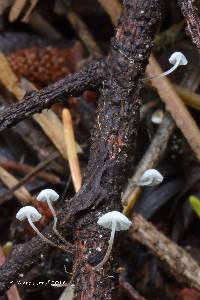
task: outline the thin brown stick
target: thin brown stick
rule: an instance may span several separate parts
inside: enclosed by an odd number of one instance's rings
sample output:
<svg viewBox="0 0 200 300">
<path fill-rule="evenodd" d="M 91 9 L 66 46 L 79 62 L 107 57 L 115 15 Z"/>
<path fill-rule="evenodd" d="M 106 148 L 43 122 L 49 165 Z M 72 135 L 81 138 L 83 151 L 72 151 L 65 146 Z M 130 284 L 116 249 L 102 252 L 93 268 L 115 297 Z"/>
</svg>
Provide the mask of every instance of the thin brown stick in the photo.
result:
<svg viewBox="0 0 200 300">
<path fill-rule="evenodd" d="M 108 14 L 110 17 L 113 24 L 113 25 L 117 25 L 117 23 L 121 13 L 121 5 L 118 0 L 97 0 L 102 6 Z"/>
<path fill-rule="evenodd" d="M 78 158 L 76 145 L 73 127 L 71 115 L 69 110 L 67 109 L 63 109 L 62 116 L 64 131 L 64 137 L 67 155 L 70 168 L 71 175 L 74 186 L 76 192 L 78 192 L 81 186 L 82 180 L 82 179 L 79 162 Z"/>
<path fill-rule="evenodd" d="M 28 19 L 28 24 L 37 32 L 41 35 L 47 38 L 49 37 L 50 38 L 59 39 L 63 38 L 62 34 L 53 27 L 43 16 L 36 11 L 34 11 L 31 15 L 29 21 Z"/>
<path fill-rule="evenodd" d="M 38 2 L 38 0 L 31 0 L 30 6 L 29 7 L 25 14 L 25 15 L 22 20 L 22 21 L 26 23 L 28 22 L 30 17 L 31 17 L 31 15 Z"/>
<path fill-rule="evenodd" d="M 171 270 L 177 275 L 176 278 L 180 281 L 187 284 L 187 285 L 195 288 L 200 292 L 200 267 L 197 263 L 183 248 L 178 246 L 172 241 L 163 234 L 156 229 L 151 223 L 146 221 L 141 215 L 134 214 L 133 218 L 133 222 L 132 226 L 130 230 L 130 235 L 133 239 L 138 241 L 142 244 L 149 248 L 154 254 L 169 265 Z"/>
<path fill-rule="evenodd" d="M 24 178 L 19 181 L 18 183 L 11 187 L 9 191 L 0 197 L 0 204 L 4 203 L 8 198 L 25 184 L 30 181 L 33 177 L 45 167 L 53 160 L 59 157 L 59 154 L 57 153 L 52 153 L 46 160 L 41 162 L 34 168 L 33 168 L 31 172 L 27 174 Z"/>
<path fill-rule="evenodd" d="M 48 108 L 52 105 L 57 102 L 66 102 L 66 98 L 70 96 L 79 96 L 84 90 L 89 89 L 97 89 L 100 85 L 102 81 L 103 77 L 103 71 L 105 66 L 102 61 L 98 61 L 93 63 L 86 67 L 78 73 L 70 75 L 59 81 L 37 92 L 34 91 L 25 95 L 22 102 L 17 103 L 9 106 L 4 109 L 0 113 L 0 131 L 4 130 L 9 127 L 12 126 L 36 113 L 40 113 L 43 109 Z M 1 67 L 0 71 L 3 69 Z M 6 85 L 7 87 L 10 85 Z"/>
<path fill-rule="evenodd" d="M 166 105 L 166 109 L 170 112 L 178 127 L 179 127 L 190 146 L 199 161 L 200 159 L 200 131 L 191 115 L 185 106 L 183 102 L 176 92 L 173 86 L 167 77 L 160 79 L 152 79 L 152 84 L 157 90 L 161 98 Z M 147 67 L 147 73 L 149 77 L 157 76 L 163 72 L 160 66 L 157 61 L 153 55 L 151 55 L 149 63 Z"/>
<path fill-rule="evenodd" d="M 192 91 L 191 90 L 181 86 L 174 85 L 175 89 L 179 95 L 186 105 L 188 105 L 194 108 L 195 109 L 200 110 L 200 95 Z"/>
<path fill-rule="evenodd" d="M 73 28 L 76 32 L 80 39 L 83 43 L 91 55 L 97 57 L 101 57 L 102 55 L 101 49 L 98 46 L 88 28 L 84 22 L 81 19 L 72 9 L 68 7 L 66 10 L 66 16 Z"/>
<path fill-rule="evenodd" d="M 0 166 L 9 171 L 13 170 L 23 174 L 30 173 L 34 171 L 32 170 L 36 167 L 25 164 L 14 161 L 8 160 L 4 160 L 6 161 L 0 161 Z M 61 183 L 61 179 L 56 175 L 52 173 L 44 171 L 41 171 L 33 176 L 41 179 L 51 184 L 59 184 Z"/>
<path fill-rule="evenodd" d="M 25 187 L 21 186 L 18 190 L 14 192 L 14 194 L 15 196 L 22 205 L 26 205 L 32 203 L 33 200 L 32 197 L 28 191 Z M 11 189 L 14 186 L 20 183 L 19 182 L 13 175 L 12 175 L 7 171 L 1 167 L 0 168 L 0 179 L 5 185 L 6 186 Z"/>
<path fill-rule="evenodd" d="M 9 20 L 10 22 L 14 22 L 19 16 L 24 8 L 27 2 L 27 0 L 15 0 L 13 5 L 12 6 L 12 7 L 9 14 Z"/>
</svg>

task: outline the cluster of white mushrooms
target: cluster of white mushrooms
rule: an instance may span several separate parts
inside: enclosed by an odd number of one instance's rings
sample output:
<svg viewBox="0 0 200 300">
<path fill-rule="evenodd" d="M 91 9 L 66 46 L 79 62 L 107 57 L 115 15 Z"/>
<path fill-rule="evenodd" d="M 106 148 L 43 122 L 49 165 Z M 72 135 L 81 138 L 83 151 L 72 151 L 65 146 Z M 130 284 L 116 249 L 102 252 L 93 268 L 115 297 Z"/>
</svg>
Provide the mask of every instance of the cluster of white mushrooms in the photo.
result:
<svg viewBox="0 0 200 300">
<path fill-rule="evenodd" d="M 66 241 L 58 231 L 57 228 L 57 218 L 56 213 L 53 207 L 52 203 L 58 200 L 59 196 L 54 190 L 50 189 L 46 189 L 41 191 L 36 198 L 39 201 L 47 203 L 52 213 L 54 221 L 53 226 L 53 231 L 63 243 L 63 245 L 58 245 L 53 242 L 44 236 L 33 223 L 40 220 L 42 216 L 37 210 L 37 209 L 31 206 L 26 206 L 20 209 L 15 217 L 20 221 L 27 220 L 32 228 L 42 240 L 51 245 L 59 248 L 65 251 Z M 94 269 L 100 269 L 108 260 L 111 253 L 114 241 L 115 231 L 121 231 L 128 230 L 132 223 L 125 215 L 117 211 L 113 211 L 106 213 L 99 218 L 97 224 L 107 229 L 111 230 L 111 233 L 106 253 L 103 259 Z M 159 184 L 163 181 L 163 177 L 156 169 L 150 169 L 146 170 L 137 183 L 138 186 L 154 186 Z"/>
<path fill-rule="evenodd" d="M 42 216 L 38 211 L 37 209 L 31 206 L 26 206 L 20 209 L 16 215 L 16 217 L 19 221 L 23 221 L 27 219 L 29 223 L 32 228 L 42 240 L 51 245 L 59 248 L 65 251 L 66 249 L 66 241 L 58 231 L 56 225 L 57 227 L 57 218 L 56 213 L 53 207 L 52 203 L 58 200 L 59 196 L 54 190 L 50 189 L 45 189 L 40 192 L 36 198 L 36 200 L 37 200 L 41 202 L 45 202 L 49 205 L 48 206 L 52 213 L 54 221 L 53 227 L 53 231 L 64 244 L 65 245 L 58 245 L 53 242 L 44 236 L 33 223 L 39 221 L 42 217 Z"/>
<path fill-rule="evenodd" d="M 115 232 L 117 231 L 121 231 L 128 230 L 132 223 L 125 215 L 117 211 L 112 211 L 103 215 L 99 218 L 97 223 L 101 226 L 107 229 L 111 230 L 111 233 L 106 253 L 103 259 L 95 268 L 96 269 L 100 269 L 108 260 L 112 250 L 112 248 L 114 241 Z M 163 181 L 163 177 L 160 173 L 160 172 L 155 169 L 147 169 L 140 178 L 137 183 L 138 186 L 154 186 L 159 184 Z"/>
<path fill-rule="evenodd" d="M 27 219 L 30 225 L 40 238 L 47 243 L 53 246 L 61 248 L 63 250 L 65 250 L 66 241 L 58 231 L 56 225 L 57 227 L 57 217 L 54 209 L 52 203 L 58 200 L 59 196 L 54 190 L 50 189 L 45 189 L 39 193 L 36 199 L 39 201 L 47 203 L 52 213 L 54 219 L 53 230 L 54 232 L 63 243 L 63 245 L 57 245 L 53 242 L 44 236 L 37 228 L 33 223 L 40 220 L 42 216 L 37 210 L 37 209 L 31 206 L 27 206 L 20 209 L 17 214 L 16 218 L 21 221 Z M 128 230 L 132 223 L 125 215 L 117 211 L 112 211 L 103 215 L 98 219 L 97 224 L 107 229 L 111 230 L 111 233 L 107 250 L 105 255 L 103 259 L 94 269 L 99 269 L 106 263 L 109 258 L 112 248 L 114 240 L 115 232 L 118 231 Z M 138 186 L 154 186 L 159 184 L 163 181 L 163 177 L 156 169 L 150 169 L 146 170 L 137 183 Z M 175 52 L 170 56 L 169 61 L 173 66 L 172 68 L 158 76 L 147 78 L 147 80 L 156 78 L 160 78 L 168 75 L 174 71 L 178 67 L 182 65 L 187 65 L 188 62 L 185 56 L 180 52 Z M 162 122 L 163 115 L 163 111 L 157 111 L 152 118 L 152 122 L 159 124 Z"/>
</svg>

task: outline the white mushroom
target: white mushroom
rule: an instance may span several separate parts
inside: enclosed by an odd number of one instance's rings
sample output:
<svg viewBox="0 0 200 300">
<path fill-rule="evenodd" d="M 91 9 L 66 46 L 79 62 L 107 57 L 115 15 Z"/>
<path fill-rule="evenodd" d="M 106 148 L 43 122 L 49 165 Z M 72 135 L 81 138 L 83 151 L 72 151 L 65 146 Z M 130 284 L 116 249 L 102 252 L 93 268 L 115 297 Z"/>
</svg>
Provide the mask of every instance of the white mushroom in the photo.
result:
<svg viewBox="0 0 200 300">
<path fill-rule="evenodd" d="M 58 200 L 59 199 L 59 195 L 52 189 L 45 189 L 41 191 L 36 198 L 38 201 L 43 202 L 47 202 L 48 206 L 52 213 L 54 219 L 53 230 L 58 237 L 66 244 L 66 241 L 58 231 L 56 227 L 57 227 L 57 218 L 56 213 L 52 205 L 52 202 L 54 202 Z"/>
<path fill-rule="evenodd" d="M 168 70 L 161 74 L 157 76 L 154 76 L 146 79 L 149 79 L 147 80 L 151 79 L 160 78 L 168 75 L 178 68 L 179 66 L 183 66 L 188 64 L 188 62 L 186 58 L 183 53 L 179 52 L 175 52 L 170 56 L 169 61 L 173 66 L 174 67 L 172 67 Z"/>
<path fill-rule="evenodd" d="M 41 239 L 52 246 L 58 247 L 59 248 L 65 251 L 67 250 L 63 247 L 55 244 L 44 236 L 37 228 L 33 223 L 34 222 L 36 222 L 40 220 L 42 216 L 34 207 L 30 206 L 25 206 L 20 209 L 16 215 L 16 218 L 20 221 L 26 220 L 27 219 L 29 223 L 32 228 L 37 234 Z"/>
<path fill-rule="evenodd" d="M 105 255 L 103 259 L 95 268 L 95 269 L 99 269 L 100 268 L 106 263 L 109 258 L 112 248 L 114 240 L 115 232 L 115 231 L 119 231 L 128 230 L 132 223 L 126 216 L 121 213 L 117 211 L 112 211 L 105 214 L 99 218 L 97 223 L 101 226 L 107 229 L 111 230 L 111 236 L 110 234 L 109 244 Z"/>
<path fill-rule="evenodd" d="M 163 120 L 164 115 L 163 110 L 157 109 L 159 110 L 154 111 L 154 113 L 152 115 L 151 119 L 152 123 L 157 124 L 161 124 Z"/>
<path fill-rule="evenodd" d="M 163 176 L 155 169 L 148 169 L 150 170 L 146 170 L 139 180 L 138 179 L 137 185 L 140 186 L 154 186 L 160 184 L 163 180 Z"/>
</svg>

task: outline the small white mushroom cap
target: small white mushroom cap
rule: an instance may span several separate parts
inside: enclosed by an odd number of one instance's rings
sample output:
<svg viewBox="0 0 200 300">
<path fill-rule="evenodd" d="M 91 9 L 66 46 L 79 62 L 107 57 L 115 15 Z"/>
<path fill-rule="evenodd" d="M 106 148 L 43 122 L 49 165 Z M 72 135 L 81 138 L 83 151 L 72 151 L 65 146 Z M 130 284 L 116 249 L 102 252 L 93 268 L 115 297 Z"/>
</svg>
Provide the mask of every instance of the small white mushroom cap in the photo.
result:
<svg viewBox="0 0 200 300">
<path fill-rule="evenodd" d="M 111 230 L 112 228 L 113 223 L 117 224 L 115 225 L 115 230 L 118 231 L 128 230 L 132 223 L 125 215 L 117 211 L 112 211 L 105 214 L 99 218 L 97 223 L 103 227 Z"/>
<path fill-rule="evenodd" d="M 157 124 L 161 124 L 163 120 L 164 114 L 162 110 L 159 109 L 155 111 L 154 112 L 152 115 L 151 119 L 152 123 Z"/>
<path fill-rule="evenodd" d="M 160 184 L 163 180 L 163 176 L 155 169 L 148 169 L 150 170 L 146 170 L 137 183 L 138 186 L 154 186 Z"/>
<path fill-rule="evenodd" d="M 187 65 L 188 63 L 187 59 L 186 58 L 183 53 L 179 52 L 175 52 L 170 56 L 169 61 L 170 63 L 174 65 L 178 62 L 176 61 L 179 61 L 179 65 Z"/>
<path fill-rule="evenodd" d="M 20 209 L 16 215 L 16 218 L 21 221 L 22 221 L 28 218 L 29 216 L 32 221 L 32 222 L 36 222 L 40 220 L 42 216 L 34 207 L 30 206 L 25 206 Z"/>
<path fill-rule="evenodd" d="M 59 196 L 53 189 L 45 189 L 41 191 L 36 198 L 39 201 L 44 202 L 48 201 L 48 200 L 53 202 L 58 200 Z"/>
</svg>

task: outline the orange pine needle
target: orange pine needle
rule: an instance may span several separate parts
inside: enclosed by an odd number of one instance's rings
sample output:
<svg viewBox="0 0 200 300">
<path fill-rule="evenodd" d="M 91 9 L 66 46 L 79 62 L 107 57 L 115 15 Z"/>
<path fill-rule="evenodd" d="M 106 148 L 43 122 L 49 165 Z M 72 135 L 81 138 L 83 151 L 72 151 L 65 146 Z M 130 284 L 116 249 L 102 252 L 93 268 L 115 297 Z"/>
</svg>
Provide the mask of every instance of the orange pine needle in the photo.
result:
<svg viewBox="0 0 200 300">
<path fill-rule="evenodd" d="M 64 131 L 64 138 L 66 149 L 69 165 L 74 186 L 76 193 L 80 189 L 82 180 L 82 178 L 79 163 L 77 152 L 77 150 L 74 133 L 71 115 L 69 110 L 67 109 L 63 109 L 62 116 Z"/>
</svg>

